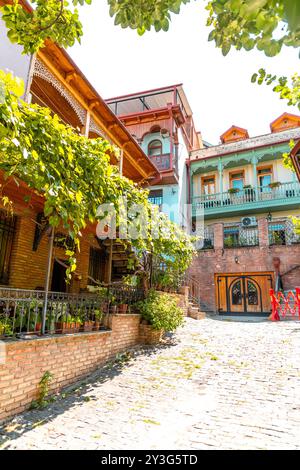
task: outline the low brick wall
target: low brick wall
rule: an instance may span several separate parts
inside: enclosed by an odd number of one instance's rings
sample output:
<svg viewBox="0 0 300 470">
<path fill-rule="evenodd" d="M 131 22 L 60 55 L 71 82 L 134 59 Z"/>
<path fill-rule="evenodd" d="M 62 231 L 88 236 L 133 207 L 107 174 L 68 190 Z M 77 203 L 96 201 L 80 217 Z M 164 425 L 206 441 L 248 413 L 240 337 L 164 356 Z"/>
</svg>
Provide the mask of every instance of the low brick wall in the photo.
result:
<svg viewBox="0 0 300 470">
<path fill-rule="evenodd" d="M 54 377 L 50 387 L 50 392 L 57 392 L 66 386 L 85 376 L 96 369 L 118 353 L 139 343 L 139 335 L 140 315 L 127 314 L 123 315 L 111 315 L 109 321 L 110 331 L 91 332 L 72 335 L 58 335 L 51 337 L 39 338 L 21 341 L 10 341 L 5 343 L 6 357 L 4 364 L 0 364 L 0 421 L 23 411 L 28 408 L 31 402 L 37 398 L 39 382 L 46 371 L 51 372 Z"/>
</svg>

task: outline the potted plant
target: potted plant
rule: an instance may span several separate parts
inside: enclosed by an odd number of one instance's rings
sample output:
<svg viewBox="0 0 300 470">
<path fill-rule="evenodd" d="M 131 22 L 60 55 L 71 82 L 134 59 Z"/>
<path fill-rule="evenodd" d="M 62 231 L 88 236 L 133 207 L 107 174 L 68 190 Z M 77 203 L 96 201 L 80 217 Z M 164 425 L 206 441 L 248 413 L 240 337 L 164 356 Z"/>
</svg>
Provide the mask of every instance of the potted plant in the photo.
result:
<svg viewBox="0 0 300 470">
<path fill-rule="evenodd" d="M 271 189 L 275 189 L 281 186 L 281 182 L 272 182 L 268 185 Z"/>
<path fill-rule="evenodd" d="M 177 305 L 176 299 L 171 294 L 150 290 L 146 299 L 136 304 L 138 310 L 142 317 L 142 321 L 140 327 L 140 339 L 143 344 L 155 344 L 161 341 L 164 332 L 169 331 L 169 332 L 173 331 L 183 323 L 184 319 L 183 311 Z"/>
<path fill-rule="evenodd" d="M 86 332 L 87 331 L 91 331 L 93 330 L 95 325 L 95 321 L 88 320 L 84 320 L 82 323 L 82 330 Z"/>
<path fill-rule="evenodd" d="M 8 318 L 0 319 L 0 338 L 4 338 L 6 336 L 11 336 L 13 333 L 12 327 L 12 323 L 11 319 L 7 317 Z"/>
<path fill-rule="evenodd" d="M 71 333 L 75 333 L 79 332 L 82 321 L 80 317 L 78 316 L 71 316 L 70 314 L 66 314 L 61 317 L 61 321 L 55 323 L 56 331 L 56 333 L 66 334 Z"/>
<path fill-rule="evenodd" d="M 118 307 L 119 313 L 124 314 L 126 314 L 127 313 L 128 305 L 129 304 L 121 303 L 120 303 Z"/>
<path fill-rule="evenodd" d="M 94 316 L 95 320 L 94 325 L 94 330 L 96 331 L 100 330 L 101 325 L 101 321 L 103 317 L 103 312 L 99 309 L 98 309 L 94 311 Z"/>
<path fill-rule="evenodd" d="M 235 194 L 239 192 L 241 190 L 238 188 L 230 188 L 229 190 L 228 188 L 228 193 L 231 194 Z"/>
<path fill-rule="evenodd" d="M 114 314 L 118 313 L 117 312 L 117 308 L 118 304 L 117 305 L 116 298 L 113 296 L 111 296 L 110 299 L 110 312 Z"/>
</svg>

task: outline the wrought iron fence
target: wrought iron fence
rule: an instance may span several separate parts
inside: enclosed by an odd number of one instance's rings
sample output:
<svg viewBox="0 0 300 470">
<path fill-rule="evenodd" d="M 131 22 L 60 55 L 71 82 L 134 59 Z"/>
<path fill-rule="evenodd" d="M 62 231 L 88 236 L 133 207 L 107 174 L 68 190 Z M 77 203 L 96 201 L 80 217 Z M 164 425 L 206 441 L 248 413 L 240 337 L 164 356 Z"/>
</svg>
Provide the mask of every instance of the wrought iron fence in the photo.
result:
<svg viewBox="0 0 300 470">
<path fill-rule="evenodd" d="M 196 242 L 196 249 L 199 250 L 204 250 L 213 249 L 214 247 L 214 230 L 213 226 L 206 226 L 200 234 L 195 233 L 195 236 L 198 236 L 199 238 Z"/>
<path fill-rule="evenodd" d="M 240 223 L 235 225 L 224 225 L 224 248 L 252 247 L 259 245 L 259 236 L 258 227 L 243 227 Z"/>
<path fill-rule="evenodd" d="M 291 219 L 285 220 L 281 220 L 277 219 L 269 223 L 269 243 L 271 246 L 276 245 L 290 245 L 300 243 L 300 233 L 297 232 L 293 223 Z"/>
<path fill-rule="evenodd" d="M 47 294 L 43 291 L 27 290 L 7 288 L 0 288 L 0 338 L 13 336 L 22 337 L 28 335 L 75 333 L 87 331 L 100 331 L 103 317 L 112 310 L 114 304 L 118 312 L 118 305 L 132 304 L 143 298 L 143 291 L 130 286 L 112 285 L 104 288 L 100 288 L 99 292 L 74 294 L 53 292 Z M 44 315 L 46 298 L 46 314 Z"/>
</svg>

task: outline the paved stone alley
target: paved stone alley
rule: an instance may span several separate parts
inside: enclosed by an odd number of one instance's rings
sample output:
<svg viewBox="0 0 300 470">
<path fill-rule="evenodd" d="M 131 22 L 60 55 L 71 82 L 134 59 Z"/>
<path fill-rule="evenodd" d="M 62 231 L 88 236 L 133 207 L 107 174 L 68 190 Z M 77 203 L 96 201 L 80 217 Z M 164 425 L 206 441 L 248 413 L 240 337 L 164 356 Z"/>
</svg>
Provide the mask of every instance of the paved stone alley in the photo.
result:
<svg viewBox="0 0 300 470">
<path fill-rule="evenodd" d="M 289 321 L 276 323 L 224 321 L 209 319 L 198 321 L 187 319 L 185 326 L 158 348 L 149 348 L 120 357 L 115 364 L 109 364 L 78 385 L 76 389 L 62 394 L 44 409 L 26 412 L 0 427 L 0 445 L 2 449 L 247 449 L 300 449 L 300 323 Z"/>
</svg>

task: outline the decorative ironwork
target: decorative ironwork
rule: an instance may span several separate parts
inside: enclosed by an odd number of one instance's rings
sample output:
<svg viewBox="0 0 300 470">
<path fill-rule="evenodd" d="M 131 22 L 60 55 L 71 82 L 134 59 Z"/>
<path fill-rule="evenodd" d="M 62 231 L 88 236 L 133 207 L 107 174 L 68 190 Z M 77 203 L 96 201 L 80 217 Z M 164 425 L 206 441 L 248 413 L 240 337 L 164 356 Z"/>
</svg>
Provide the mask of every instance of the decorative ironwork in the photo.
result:
<svg viewBox="0 0 300 470">
<path fill-rule="evenodd" d="M 295 318 L 298 314 L 300 320 L 300 288 L 296 288 L 296 291 L 290 291 L 286 293 L 279 292 L 275 293 L 273 289 L 270 290 L 270 294 L 272 307 L 271 321 L 278 321 L 282 318 L 290 317 Z"/>
<path fill-rule="evenodd" d="M 131 305 L 144 298 L 144 291 L 134 287 L 118 284 L 102 287 L 95 293 L 86 293 L 74 294 L 55 292 L 49 292 L 47 296 L 47 311 L 45 321 L 45 334 L 49 335 L 61 333 L 76 333 L 83 331 L 99 330 L 102 316 L 108 313 L 111 304 L 124 304 Z M 42 335 L 43 313 L 44 305 L 46 298 L 46 292 L 42 290 L 31 290 L 7 288 L 0 287 L 0 337 L 11 336 L 17 336 L 22 337 L 29 334 Z"/>
<path fill-rule="evenodd" d="M 214 228 L 211 224 L 211 226 L 207 226 L 203 228 L 202 229 L 199 233 L 197 232 L 193 232 L 192 235 L 194 235 L 199 238 L 198 239 L 195 244 L 197 250 L 204 250 L 213 249 L 214 247 Z"/>
<path fill-rule="evenodd" d="M 257 246 L 259 245 L 259 240 L 258 227 L 245 227 L 241 224 L 224 224 L 224 248 L 250 247 Z"/>
<path fill-rule="evenodd" d="M 296 233 L 295 227 L 292 220 L 288 219 L 282 220 L 284 219 L 277 219 L 269 223 L 269 243 L 272 247 L 272 245 L 290 245 L 300 243 L 300 233 Z"/>
<path fill-rule="evenodd" d="M 16 217 L 9 215 L 4 211 L 0 210 L 0 283 L 7 284 L 9 279 L 9 267 L 10 259 L 12 248 L 13 239 L 15 231 L 16 221 Z"/>
<path fill-rule="evenodd" d="M 46 81 L 52 85 L 66 100 L 74 110 L 82 125 L 84 125 L 86 117 L 86 111 L 71 94 L 67 90 L 64 86 L 47 68 L 41 60 L 37 58 L 35 62 L 34 71 L 34 75 Z"/>
</svg>

